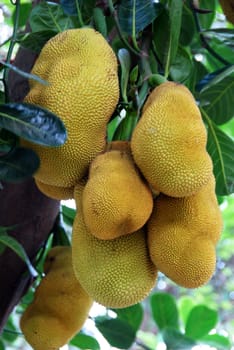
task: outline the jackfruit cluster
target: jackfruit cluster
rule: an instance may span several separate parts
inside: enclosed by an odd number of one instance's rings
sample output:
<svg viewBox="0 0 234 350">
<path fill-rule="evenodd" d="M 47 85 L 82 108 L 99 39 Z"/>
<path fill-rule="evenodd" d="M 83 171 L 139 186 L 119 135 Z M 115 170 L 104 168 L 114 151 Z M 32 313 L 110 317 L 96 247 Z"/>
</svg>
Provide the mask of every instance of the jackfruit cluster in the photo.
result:
<svg viewBox="0 0 234 350">
<path fill-rule="evenodd" d="M 117 72 L 117 60 L 113 50 L 101 34 L 91 28 L 80 28 L 67 30 L 56 35 L 46 43 L 35 63 L 31 72 L 49 83 L 46 86 L 35 80 L 30 81 L 30 90 L 23 102 L 34 104 L 49 110 L 59 116 L 67 130 L 68 138 L 64 145 L 57 147 L 46 147 L 22 140 L 22 145 L 32 149 L 37 153 L 40 159 L 40 166 L 34 177 L 40 190 L 51 198 L 62 199 L 72 198 L 74 185 L 85 175 L 92 159 L 105 148 L 106 140 L 106 126 L 116 107 L 119 97 L 119 86 Z"/>
<path fill-rule="evenodd" d="M 91 28 L 66 31 L 51 39 L 42 51 L 32 72 L 51 83 L 43 88 L 36 82 L 31 82 L 31 89 L 25 100 L 47 108 L 61 117 L 68 131 L 68 139 L 63 147 L 49 148 L 23 142 L 38 153 L 41 163 L 35 177 L 38 188 L 52 198 L 60 199 L 74 197 L 77 209 L 72 232 L 72 267 L 74 275 L 89 298 L 107 307 L 120 308 L 131 306 L 143 300 L 156 284 L 158 270 L 162 272 L 177 284 L 187 288 L 199 287 L 210 279 L 215 269 L 215 249 L 222 227 L 222 221 L 215 193 L 215 182 L 212 170 L 212 161 L 206 150 L 207 134 L 200 112 L 191 93 L 185 86 L 172 82 L 165 82 L 151 92 L 143 108 L 141 117 L 134 130 L 130 142 L 116 141 L 106 144 L 106 126 L 118 102 L 119 93 L 116 57 L 102 36 Z M 59 327 L 62 320 L 53 309 L 57 299 L 51 297 L 49 302 L 39 301 L 44 289 L 53 292 L 53 283 L 59 291 L 58 278 L 51 273 L 43 279 L 36 293 L 35 301 L 22 318 L 22 329 L 29 342 L 38 350 L 40 332 L 44 348 L 53 350 L 48 333 L 62 344 L 59 337 L 64 335 L 63 341 L 67 341 L 76 330 L 68 323 L 62 332 Z M 74 305 L 72 297 L 66 295 L 69 306 L 62 316 L 66 321 Z M 43 317 L 52 328 L 44 336 Z M 68 290 L 72 288 L 70 283 L 63 287 Z M 44 314 L 41 305 L 49 310 Z M 49 278 L 54 283 L 46 282 Z M 68 334 L 64 331 L 73 330 Z"/>
<path fill-rule="evenodd" d="M 44 266 L 44 271 L 45 275 L 36 290 L 34 296 L 33 302 L 27 307 L 20 320 L 20 327 L 28 343 L 32 346 L 34 350 L 57 350 L 68 342 L 82 327 L 88 316 L 89 311 L 93 303 L 92 298 L 88 295 L 80 284 L 73 271 L 72 262 L 71 247 L 58 246 L 51 249 L 46 259 Z"/>
</svg>

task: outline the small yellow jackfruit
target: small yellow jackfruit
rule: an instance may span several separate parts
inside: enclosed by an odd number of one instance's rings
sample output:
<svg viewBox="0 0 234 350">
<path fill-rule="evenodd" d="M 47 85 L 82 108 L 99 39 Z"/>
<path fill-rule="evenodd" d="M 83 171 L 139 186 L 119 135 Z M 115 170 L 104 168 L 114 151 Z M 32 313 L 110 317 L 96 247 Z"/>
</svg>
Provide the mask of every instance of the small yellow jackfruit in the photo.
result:
<svg viewBox="0 0 234 350">
<path fill-rule="evenodd" d="M 59 200 L 73 199 L 74 197 L 74 186 L 68 187 L 53 186 L 51 185 L 46 184 L 38 180 L 35 180 L 35 182 L 38 188 L 42 193 L 51 198 Z"/>
<path fill-rule="evenodd" d="M 206 150 L 207 135 L 205 127 L 202 121 L 200 112 L 191 93 L 185 86 L 172 82 L 166 82 L 155 88 L 148 98 L 144 107 L 142 117 L 134 129 L 131 142 L 131 147 L 134 160 L 151 186 L 153 190 L 161 192 L 169 196 L 176 197 L 182 197 L 191 195 L 197 192 L 201 187 L 207 183 L 212 173 L 212 162 Z"/>
<path fill-rule="evenodd" d="M 222 8 L 223 12 L 225 15 L 227 20 L 233 24 L 234 24 L 234 0 L 219 0 L 219 2 Z"/>
<path fill-rule="evenodd" d="M 27 308 L 23 314 L 20 321 L 21 330 L 29 344 L 36 350 L 56 350 L 67 343 L 82 327 L 88 316 L 88 313 L 92 305 L 93 301 L 89 295 L 84 291 L 74 274 L 72 266 L 71 255 L 71 247 L 56 247 L 52 248 L 47 257 L 45 262 L 44 269 L 46 275 L 42 280 L 35 292 L 34 300 Z"/>
<path fill-rule="evenodd" d="M 219 238 L 222 227 L 222 221 L 220 212 L 215 193 L 215 182 L 213 176 L 206 185 L 194 195 L 189 197 L 179 198 L 173 198 L 162 194 L 155 200 L 155 206 L 151 217 L 148 223 L 148 244 L 150 255 L 152 260 L 159 270 L 179 285 L 188 288 L 196 288 L 207 282 L 211 277 L 215 269 L 216 261 L 215 246 Z"/>
<path fill-rule="evenodd" d="M 83 198 L 80 189 L 76 188 L 75 193 L 75 199 L 78 200 L 77 206 L 78 210 L 73 226 L 72 241 L 72 256 L 74 272 L 83 287 L 92 298 L 99 303 L 107 307 L 122 308 L 138 303 L 148 295 L 156 282 L 157 272 L 156 268 L 149 258 L 145 232 L 141 229 L 134 233 L 111 240 L 101 240 L 92 235 L 88 230 L 84 223 L 81 203 Z"/>
<path fill-rule="evenodd" d="M 23 101 L 41 106 L 58 115 L 64 123 L 67 130 L 68 138 L 64 145 L 60 147 L 45 147 L 22 140 L 22 144 L 33 149 L 38 155 L 40 159 L 40 166 L 35 175 L 36 179 L 46 184 L 61 187 L 71 187 L 85 175 L 90 162 L 100 152 L 104 150 L 106 142 L 106 126 L 117 104 L 119 97 L 119 87 L 117 69 L 117 59 L 112 49 L 102 35 L 91 28 L 83 28 L 79 29 L 70 29 L 56 35 L 45 44 L 32 70 L 33 74 L 37 75 L 47 81 L 49 85 L 45 86 L 34 80 L 30 81 L 30 91 Z"/>
<path fill-rule="evenodd" d="M 152 194 L 148 186 L 142 179 L 128 151 L 111 150 L 97 156 L 91 164 L 88 181 L 84 188 L 82 205 L 85 224 L 90 232 L 99 239 L 113 239 L 136 231 L 142 227 L 148 219 L 152 211 L 153 205 L 153 199 Z"/>
</svg>

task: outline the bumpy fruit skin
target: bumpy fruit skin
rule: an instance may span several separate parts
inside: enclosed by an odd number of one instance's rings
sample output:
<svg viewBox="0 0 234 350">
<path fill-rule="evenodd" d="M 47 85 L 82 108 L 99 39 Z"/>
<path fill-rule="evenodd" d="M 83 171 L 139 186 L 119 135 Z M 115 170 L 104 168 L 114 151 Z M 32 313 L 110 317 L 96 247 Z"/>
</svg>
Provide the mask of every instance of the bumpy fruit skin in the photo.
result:
<svg viewBox="0 0 234 350">
<path fill-rule="evenodd" d="M 225 15 L 227 20 L 233 24 L 234 24 L 234 0 L 219 0 L 219 2 Z"/>
<path fill-rule="evenodd" d="M 81 203 L 82 201 L 81 187 L 75 189 L 75 199 L 78 200 L 77 206 L 78 210 L 73 226 L 72 241 L 72 256 L 74 272 L 83 287 L 92 298 L 99 303 L 107 307 L 122 308 L 138 303 L 148 295 L 156 282 L 157 274 L 156 268 L 149 258 L 145 232 L 140 230 L 129 235 L 124 236 L 111 240 L 101 240 L 92 235 L 87 229 L 84 222 Z"/>
<path fill-rule="evenodd" d="M 85 225 L 92 234 L 98 238 L 103 239 L 112 239 L 134 232 L 143 227 L 150 216 L 153 206 L 153 199 L 152 194 L 147 184 L 143 181 L 130 156 L 124 151 L 112 150 L 97 156 L 91 164 L 88 181 L 84 189 L 82 205 Z"/>
<path fill-rule="evenodd" d="M 28 307 L 24 313 L 20 321 L 20 325 L 23 333 L 28 343 L 32 346 L 34 350 L 56 350 L 67 343 L 82 327 L 88 316 L 88 313 L 92 305 L 93 301 L 89 295 L 83 289 L 75 276 L 72 268 L 71 255 L 71 247 L 56 247 L 51 249 L 47 257 L 44 267 L 46 275 L 42 280 L 35 293 L 35 297 L 33 301 Z"/>
<path fill-rule="evenodd" d="M 44 194 L 49 197 L 54 199 L 61 200 L 73 199 L 74 197 L 74 186 L 68 187 L 62 187 L 49 185 L 42 182 L 38 180 L 35 180 L 35 182 L 39 190 Z"/>
<path fill-rule="evenodd" d="M 197 192 L 201 187 L 207 183 L 212 173 L 212 162 L 206 150 L 207 134 L 199 110 L 191 93 L 185 86 L 172 82 L 166 82 L 155 88 L 148 98 L 144 107 L 142 116 L 135 128 L 132 136 L 131 145 L 134 160 L 153 189 L 173 197 L 180 197 L 189 196 Z"/>
<path fill-rule="evenodd" d="M 40 166 L 34 177 L 38 180 L 49 185 L 64 187 L 71 187 L 77 181 L 82 178 L 88 169 L 90 161 L 100 152 L 104 150 L 106 142 L 106 126 L 117 104 L 119 97 L 119 87 L 117 71 L 117 59 L 112 49 L 101 34 L 90 28 L 71 29 L 58 34 L 48 41 L 42 50 L 31 72 L 49 82 L 48 86 L 43 85 L 34 80 L 30 82 L 30 90 L 24 101 L 30 103 L 41 106 L 57 114 L 64 123 L 68 134 L 68 140 L 60 147 L 45 147 L 21 140 L 23 145 L 32 148 L 40 157 Z"/>
<path fill-rule="evenodd" d="M 213 175 L 209 182 L 198 192 L 193 196 L 182 198 L 172 198 L 161 194 L 155 202 L 155 206 L 151 217 L 148 223 L 148 245 L 151 258 L 158 269 L 179 285 L 188 288 L 196 288 L 207 282 L 211 277 L 215 269 L 216 259 L 215 246 L 219 238 L 222 227 L 222 221 L 220 211 L 215 194 L 215 183 Z"/>
</svg>

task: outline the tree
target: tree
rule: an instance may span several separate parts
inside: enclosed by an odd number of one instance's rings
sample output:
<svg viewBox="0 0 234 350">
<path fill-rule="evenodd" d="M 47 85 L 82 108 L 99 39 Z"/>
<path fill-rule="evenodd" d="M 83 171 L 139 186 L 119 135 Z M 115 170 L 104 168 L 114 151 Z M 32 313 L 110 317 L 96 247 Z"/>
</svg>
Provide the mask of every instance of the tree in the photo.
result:
<svg viewBox="0 0 234 350">
<path fill-rule="evenodd" d="M 2 182 L 0 220 L 0 282 L 1 286 L 0 297 L 0 329 L 3 330 L 8 318 L 9 329 L 14 306 L 18 305 L 18 310 L 23 310 L 25 300 L 29 300 L 32 289 L 22 299 L 31 284 L 36 285 L 34 266 L 40 272 L 43 259 L 51 245 L 68 244 L 70 240 L 69 229 L 62 227 L 61 218 L 72 227 L 75 211 L 42 194 L 37 188 L 32 177 L 38 166 L 38 158 L 34 153 L 19 147 L 18 138 L 28 132 L 33 124 L 33 117 L 38 111 L 37 107 L 30 109 L 21 103 L 28 90 L 27 80 L 34 61 L 46 42 L 57 33 L 67 29 L 90 25 L 100 32 L 108 41 L 116 54 L 119 63 L 120 99 L 117 107 L 107 127 L 107 140 L 130 140 L 133 130 L 141 115 L 143 106 L 149 93 L 158 85 L 167 79 L 181 83 L 188 87 L 198 102 L 208 134 L 207 149 L 213 161 L 216 184 L 216 193 L 220 203 L 225 203 L 233 192 L 234 175 L 233 160 L 233 67 L 233 24 L 226 21 L 219 3 L 215 1 L 185 1 L 163 0 L 158 2 L 137 0 L 113 1 L 88 1 L 34 2 L 32 9 L 29 1 L 18 1 L 11 7 L 14 11 L 14 28 L 13 35 L 2 47 L 8 46 L 8 55 L 0 62 L 3 76 L 2 102 L 0 108 L 1 141 L 0 146 L 0 178 Z M 193 305 L 190 300 L 182 313 L 185 323 L 184 331 L 179 324 L 178 308 L 172 296 L 166 293 L 157 293 L 152 295 L 150 303 L 155 321 L 168 349 L 190 348 L 198 342 L 214 344 L 219 348 L 229 348 L 230 344 L 226 337 L 208 334 L 217 324 L 217 312 L 204 305 Z M 127 349 L 136 341 L 136 333 L 141 323 L 143 315 L 142 305 L 138 304 L 124 310 L 115 310 L 117 318 L 113 318 L 108 311 L 106 316 L 95 318 L 95 324 L 112 346 Z M 97 342 L 81 332 L 71 341 L 76 347 L 98 349 Z M 59 128 L 59 119 L 55 116 L 50 116 L 51 128 Z M 39 122 L 34 122 L 38 132 L 33 141 L 37 142 L 42 136 Z M 167 290 L 177 295 L 181 295 L 174 285 L 168 284 Z M 11 61 L 13 47 L 19 43 L 19 49 L 13 62 Z M 137 340 L 139 348 L 149 348 L 142 341 Z M 26 127 L 18 122 L 27 115 Z M 3 333 L 3 347 L 6 340 Z M 9 106 L 8 101 L 16 103 Z"/>
</svg>

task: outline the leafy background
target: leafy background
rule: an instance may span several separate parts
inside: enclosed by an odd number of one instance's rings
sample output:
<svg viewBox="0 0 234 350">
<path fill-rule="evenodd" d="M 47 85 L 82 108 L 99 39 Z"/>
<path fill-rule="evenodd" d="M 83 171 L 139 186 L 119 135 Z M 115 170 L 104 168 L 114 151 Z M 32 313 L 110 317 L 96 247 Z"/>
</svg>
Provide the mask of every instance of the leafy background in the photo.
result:
<svg viewBox="0 0 234 350">
<path fill-rule="evenodd" d="M 119 108 L 125 111 L 124 117 L 118 110 L 108 126 L 108 139 L 129 139 L 139 116 L 129 103 L 132 92 L 143 76 L 146 82 L 142 84 L 139 93 L 139 106 L 143 105 L 149 84 L 152 88 L 158 80 L 158 73 L 187 85 L 196 97 L 208 132 L 208 143 L 207 148 L 213 160 L 217 186 L 216 190 L 223 214 L 224 226 L 222 237 L 217 247 L 218 258 L 216 272 L 210 283 L 195 291 L 178 287 L 164 276 L 160 274 L 156 288 L 145 301 L 129 308 L 118 310 L 107 310 L 96 305 L 82 331 L 74 337 L 70 344 L 70 348 L 89 349 L 152 349 L 162 350 L 169 349 L 191 349 L 198 344 L 203 344 L 203 349 L 231 349 L 234 341 L 234 322 L 233 318 L 234 290 L 233 270 L 234 262 L 233 216 L 234 206 L 234 166 L 234 123 L 233 114 L 234 76 L 233 45 L 234 31 L 233 26 L 226 22 L 218 2 L 214 0 L 200 0 L 200 7 L 214 11 L 194 15 L 188 1 L 181 2 L 171 0 L 169 8 L 164 7 L 166 0 L 154 5 L 152 1 L 134 0 L 119 1 L 118 20 L 125 38 L 131 35 L 133 39 L 132 48 L 133 52 L 139 52 L 137 40 L 145 26 L 153 24 L 153 52 L 159 59 L 157 63 L 152 57 L 149 68 L 146 62 L 142 62 L 143 69 L 133 64 L 128 45 L 121 45 L 118 41 L 113 44 L 120 62 L 121 93 L 124 104 Z M 60 31 L 92 22 L 105 37 L 112 24 L 107 21 L 99 8 L 93 11 L 94 1 L 68 1 L 62 0 L 60 6 L 44 2 L 34 8 L 30 16 L 31 34 L 17 33 L 17 42 L 38 53 L 46 41 Z M 28 348 L 18 327 L 19 317 L 32 298 L 35 285 L 29 291 L 9 319 L 0 340 L 0 349 Z M 52 244 L 69 244 L 71 229 L 76 211 L 66 202 L 61 205 L 61 223 L 52 232 L 45 251 L 38 253 L 38 264 L 39 274 L 45 254 Z M 26 262 L 31 273 L 35 273 L 24 252 L 10 236 L 10 228 L 0 228 L 0 252 L 8 245 L 18 253 Z M 16 158 L 20 163 L 19 169 L 27 169 L 27 174 L 21 174 L 22 177 L 31 175 L 37 166 L 37 159 L 32 155 L 22 157 L 17 147 L 10 164 L 15 164 Z M 12 28 L 15 15 L 15 7 L 5 0 L 1 2 L 6 6 L 5 15 L 4 28 Z M 19 27 L 23 30 L 31 8 L 31 1 L 21 1 Z M 17 137 L 4 133 L 0 140 L 0 150 L 5 151 L 17 143 Z M 0 126 L 5 127 L 1 122 L 1 115 L 8 113 L 9 117 L 15 117 L 13 125 L 17 128 L 19 115 L 14 106 L 10 106 L 8 111 L 3 103 L 0 109 Z M 9 159 L 0 159 L 0 166 L 3 178 L 9 177 Z M 0 46 L 0 57 L 5 55 L 9 47 L 10 40 Z M 20 127 L 13 131 L 20 137 L 25 128 Z M 43 140 L 43 135 L 36 134 L 34 141 Z M 77 10 L 77 3 L 82 13 L 82 19 Z M 1 102 L 5 103 L 2 86 Z M 148 67 L 151 73 L 148 78 Z M 27 164 L 35 167 L 30 169 Z M 29 114 L 30 125 L 32 119 Z M 40 125 L 36 122 L 36 129 Z"/>
</svg>

